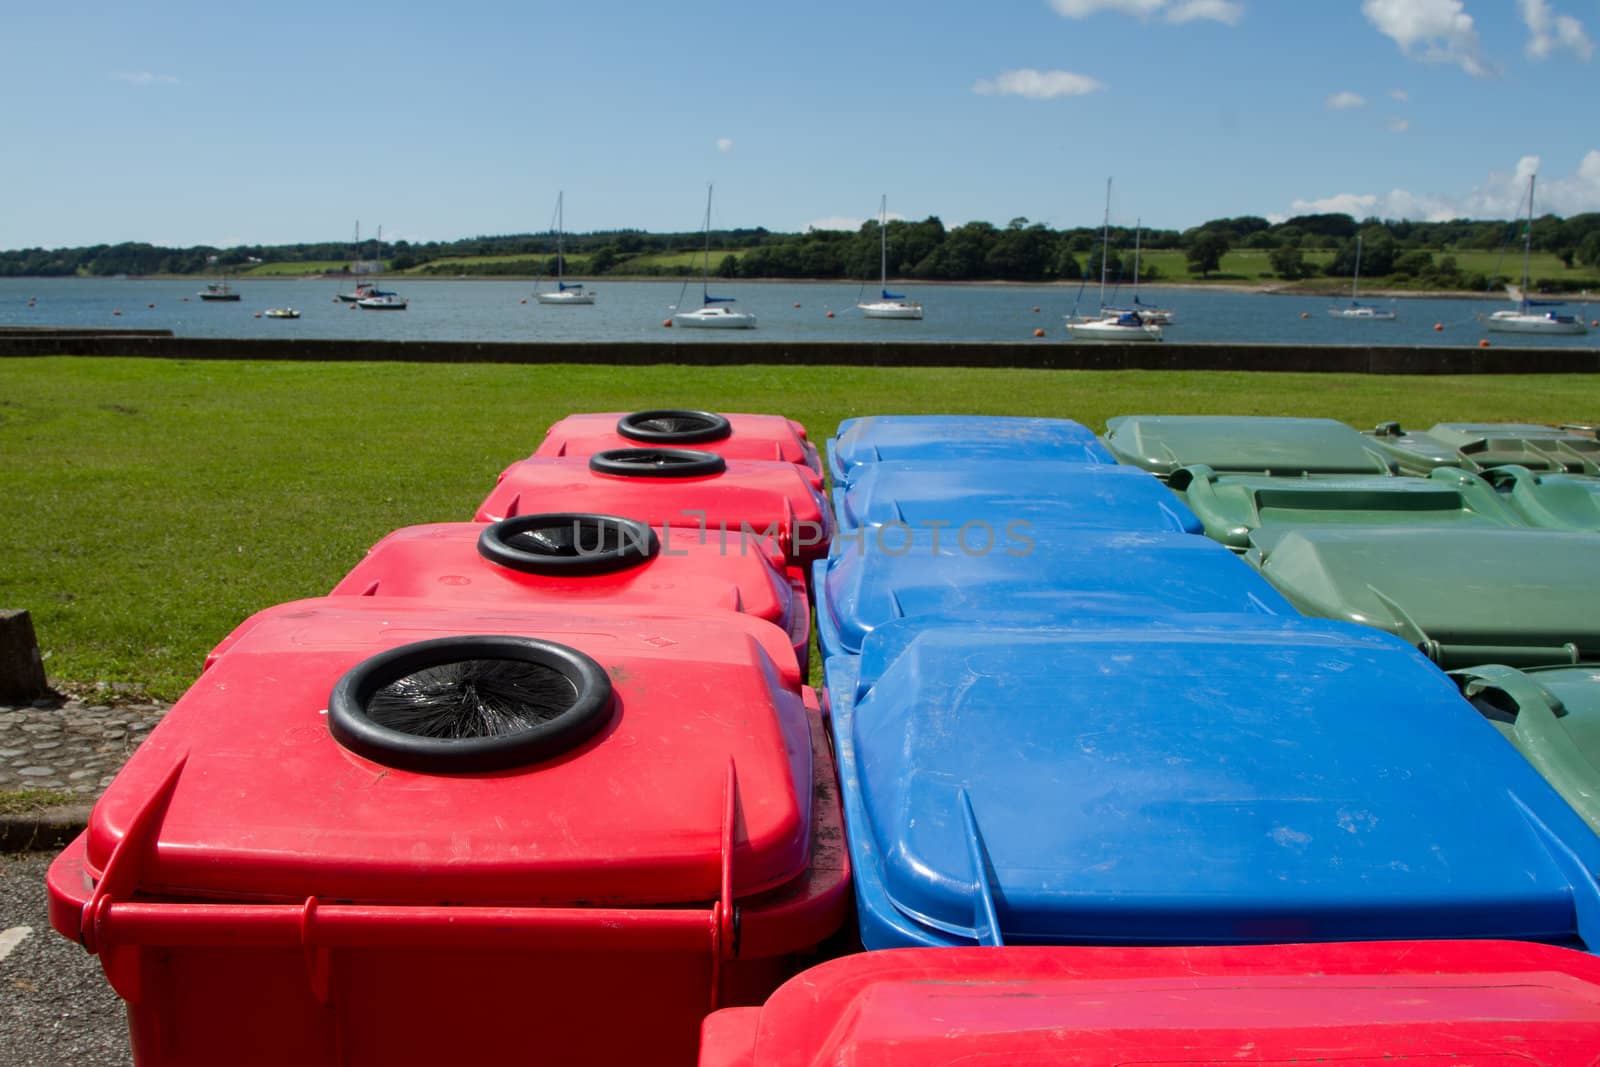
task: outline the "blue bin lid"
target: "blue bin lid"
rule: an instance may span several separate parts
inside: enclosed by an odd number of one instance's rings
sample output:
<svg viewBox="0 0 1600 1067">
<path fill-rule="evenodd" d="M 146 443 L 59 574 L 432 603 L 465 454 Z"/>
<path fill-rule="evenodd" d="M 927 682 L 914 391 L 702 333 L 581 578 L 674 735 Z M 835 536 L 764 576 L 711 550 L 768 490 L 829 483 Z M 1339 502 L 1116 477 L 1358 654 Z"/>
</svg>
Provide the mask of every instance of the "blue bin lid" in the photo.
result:
<svg viewBox="0 0 1600 1067">
<path fill-rule="evenodd" d="M 942 617 L 1048 621 L 1098 615 L 1145 616 L 1179 612 L 1233 612 L 1298 615 L 1294 607 L 1250 566 L 1218 542 L 1191 534 L 1160 531 L 1113 531 L 1077 527 L 1036 530 L 1016 542 L 962 544 L 954 530 L 920 530 L 882 545 L 872 533 L 835 544 L 831 557 L 814 565 L 818 637 L 824 655 L 859 653 L 864 637 L 877 627 L 901 617 Z"/>
<path fill-rule="evenodd" d="M 1002 540 L 1013 523 L 1015 530 L 1067 526 L 1202 533 L 1202 523 L 1179 498 L 1156 479 L 1132 467 L 1065 462 L 985 459 L 959 462 L 885 461 L 860 468 L 849 485 L 836 482 L 832 492 L 838 530 L 845 531 L 864 526 L 907 526 L 913 530 L 931 528 L 930 524 L 950 524 L 953 530 L 974 522 L 974 537 L 987 525 Z"/>
<path fill-rule="evenodd" d="M 829 660 L 833 722 L 859 899 L 912 943 L 1221 943 L 1463 937 L 1600 943 L 1600 840 L 1431 664 L 1394 638 L 1356 625 L 1237 614 L 1037 630 L 893 622 L 870 637 L 862 657 Z"/>
<path fill-rule="evenodd" d="M 1073 420 L 1047 418 L 941 415 L 895 415 L 852 418 L 841 422 L 836 436 L 828 442 L 829 469 L 836 484 L 848 482 L 859 466 L 887 460 L 1039 459 L 1114 464 L 1116 460 L 1090 429 Z"/>
</svg>

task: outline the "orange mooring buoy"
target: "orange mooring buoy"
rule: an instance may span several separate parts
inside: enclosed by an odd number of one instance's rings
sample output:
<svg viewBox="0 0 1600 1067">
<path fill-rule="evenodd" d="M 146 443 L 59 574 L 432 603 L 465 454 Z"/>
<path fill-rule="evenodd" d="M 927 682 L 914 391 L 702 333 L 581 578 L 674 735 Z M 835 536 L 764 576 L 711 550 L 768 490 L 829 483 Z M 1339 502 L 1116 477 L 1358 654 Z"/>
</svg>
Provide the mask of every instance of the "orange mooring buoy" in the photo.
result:
<svg viewBox="0 0 1600 1067">
<path fill-rule="evenodd" d="M 521 304 L 525 305 L 528 299 L 524 298 L 520 300 L 520 304 Z"/>
<path fill-rule="evenodd" d="M 262 314 L 259 312 L 255 313 L 254 313 L 253 317 L 257 319 L 261 318 Z"/>
<path fill-rule="evenodd" d="M 1033 313 L 1039 313 L 1041 309 L 1039 306 L 1034 306 L 1032 309 Z"/>
<path fill-rule="evenodd" d="M 1479 347 L 1483 348 L 1487 348 L 1491 346 L 1491 342 L 1487 338 L 1479 340 Z"/>
<path fill-rule="evenodd" d="M 1442 323 L 1437 323 L 1432 327 L 1436 331 L 1442 331 L 1444 327 Z"/>
<path fill-rule="evenodd" d="M 797 309 L 802 306 L 800 302 L 794 302 L 792 306 Z"/>
<path fill-rule="evenodd" d="M 826 317 L 831 319 L 835 317 L 835 313 L 831 310 L 826 313 Z"/>
<path fill-rule="evenodd" d="M 1309 319 L 1310 317 L 1309 312 L 1302 312 L 1299 316 L 1303 319 Z"/>
<path fill-rule="evenodd" d="M 1041 338 L 1045 336 L 1045 331 L 1041 328 L 1036 328 L 1033 332 L 1033 336 L 1036 338 Z"/>
<path fill-rule="evenodd" d="M 152 302 L 147 304 L 147 309 L 154 309 L 156 305 Z"/>
<path fill-rule="evenodd" d="M 670 317 L 662 321 L 663 327 L 668 328 L 672 328 L 672 321 Z"/>
</svg>

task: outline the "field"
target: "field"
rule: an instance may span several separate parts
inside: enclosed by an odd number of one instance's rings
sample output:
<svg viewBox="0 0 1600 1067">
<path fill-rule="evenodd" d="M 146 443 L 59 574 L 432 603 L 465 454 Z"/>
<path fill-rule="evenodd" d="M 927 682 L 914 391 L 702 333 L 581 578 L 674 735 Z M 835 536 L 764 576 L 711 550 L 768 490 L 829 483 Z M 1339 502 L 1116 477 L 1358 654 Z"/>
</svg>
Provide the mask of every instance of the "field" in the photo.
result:
<svg viewBox="0 0 1600 1067">
<path fill-rule="evenodd" d="M 280 262 L 259 264 L 244 272 L 239 276 L 260 278 L 277 277 L 298 277 L 339 271 L 349 266 L 349 261 L 306 261 L 304 262 Z"/>
<path fill-rule="evenodd" d="M 405 524 L 468 519 L 502 467 L 533 452 L 548 425 L 566 413 L 668 406 L 779 412 L 803 421 L 820 444 L 844 417 L 877 412 L 999 413 L 1072 417 L 1101 429 L 1108 416 L 1135 412 L 1324 415 L 1364 428 L 1388 418 L 1423 427 L 1442 420 L 1564 421 L 1592 417 L 1600 407 L 1600 380 L 1585 376 L 1405 378 L 1283 374 L 734 367 L 729 368 L 276 363 L 46 358 L 0 360 L 0 546 L 0 606 L 31 610 L 53 681 L 124 681 L 158 697 L 176 697 L 193 679 L 207 650 L 254 609 L 325 592 L 381 535 Z"/>
</svg>

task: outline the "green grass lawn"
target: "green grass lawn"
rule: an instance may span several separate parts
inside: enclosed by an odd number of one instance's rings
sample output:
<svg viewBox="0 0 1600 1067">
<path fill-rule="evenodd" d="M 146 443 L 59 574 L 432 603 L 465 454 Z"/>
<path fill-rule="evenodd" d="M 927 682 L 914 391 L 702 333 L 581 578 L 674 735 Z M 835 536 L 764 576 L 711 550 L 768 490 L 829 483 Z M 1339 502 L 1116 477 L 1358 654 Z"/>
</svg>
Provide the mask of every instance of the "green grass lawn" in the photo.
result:
<svg viewBox="0 0 1600 1067">
<path fill-rule="evenodd" d="M 1600 378 L 1581 376 L 1403 377 L 1179 372 L 1053 372 L 1020 370 L 731 367 L 727 368 L 286 363 L 44 358 L 0 360 L 0 607 L 30 609 L 53 681 L 127 681 L 172 699 L 195 678 L 205 652 L 249 613 L 282 601 L 324 593 L 382 535 L 404 524 L 469 519 L 502 467 L 533 452 L 548 425 L 569 412 L 680 406 L 781 413 L 805 422 L 819 445 L 845 416 L 888 412 L 995 413 L 1073 417 L 1101 430 L 1107 416 L 1136 412 L 1322 415 L 1365 428 L 1388 418 L 1423 427 L 1442 420 L 1559 422 L 1591 418 L 1600 407 Z"/>
<path fill-rule="evenodd" d="M 339 271 L 349 266 L 349 260 L 333 261 L 280 262 L 259 264 L 244 272 L 241 277 L 298 277 Z"/>
</svg>

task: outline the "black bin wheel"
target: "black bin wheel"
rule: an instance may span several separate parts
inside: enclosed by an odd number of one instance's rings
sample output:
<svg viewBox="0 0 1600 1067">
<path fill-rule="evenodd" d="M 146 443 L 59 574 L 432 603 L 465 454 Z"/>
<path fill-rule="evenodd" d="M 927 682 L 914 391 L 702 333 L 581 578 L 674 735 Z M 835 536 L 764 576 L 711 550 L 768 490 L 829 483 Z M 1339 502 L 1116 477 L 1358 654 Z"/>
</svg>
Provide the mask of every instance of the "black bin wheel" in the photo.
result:
<svg viewBox="0 0 1600 1067">
<path fill-rule="evenodd" d="M 597 733 L 610 719 L 613 706 L 611 681 L 599 664 L 577 649 L 539 639 L 506 635 L 472 635 L 428 640 L 400 646 L 364 660 L 345 674 L 330 694 L 328 709 L 329 730 L 342 747 L 386 766 L 430 773 L 485 772 L 521 767 L 567 753 Z"/>
<path fill-rule="evenodd" d="M 617 432 L 628 439 L 651 444 L 691 444 L 711 442 L 727 438 L 732 432 L 731 424 L 726 417 L 712 412 L 682 409 L 653 409 L 628 414 L 618 420 Z"/>
<path fill-rule="evenodd" d="M 666 478 L 699 477 L 720 474 L 726 470 L 726 460 L 718 454 L 696 450 L 669 448 L 608 449 L 594 454 L 589 461 L 589 468 L 597 473 L 631 477 Z"/>
<path fill-rule="evenodd" d="M 624 569 L 647 561 L 659 553 L 659 539 L 646 523 L 624 517 L 589 513 L 545 513 L 514 516 L 488 525 L 480 535 L 477 548 L 481 556 L 492 563 L 524 573 L 551 575 L 595 574 Z"/>
</svg>

